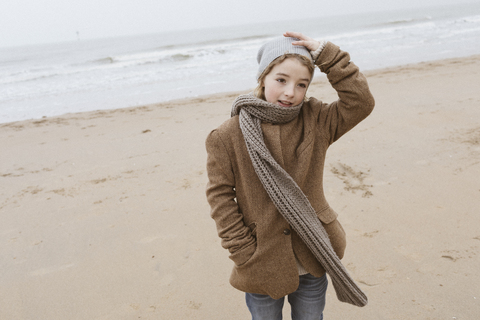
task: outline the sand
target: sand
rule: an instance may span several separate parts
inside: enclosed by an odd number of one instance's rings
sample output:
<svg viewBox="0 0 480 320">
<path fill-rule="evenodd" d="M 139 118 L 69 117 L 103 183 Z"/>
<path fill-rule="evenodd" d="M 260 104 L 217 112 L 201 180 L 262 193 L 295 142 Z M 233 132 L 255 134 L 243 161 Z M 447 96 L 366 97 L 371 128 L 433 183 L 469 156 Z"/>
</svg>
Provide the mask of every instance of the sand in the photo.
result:
<svg viewBox="0 0 480 320">
<path fill-rule="evenodd" d="M 206 181 L 204 140 L 208 132 L 228 118 L 231 103 L 238 92 L 134 108 L 74 114 L 0 125 L 0 267 L 0 319 L 249 319 L 243 294 L 228 284 L 232 263 L 220 244 L 204 193 Z M 480 56 L 474 56 L 366 72 L 377 106 L 370 117 L 333 145 L 328 153 L 325 171 L 326 196 L 347 232 L 348 244 L 344 264 L 369 297 L 369 306 L 360 308 L 338 302 L 331 285 L 327 294 L 325 319 L 480 319 Z M 309 93 L 327 102 L 337 98 L 323 77 L 314 81 Z M 284 319 L 290 319 L 286 303 Z"/>
</svg>

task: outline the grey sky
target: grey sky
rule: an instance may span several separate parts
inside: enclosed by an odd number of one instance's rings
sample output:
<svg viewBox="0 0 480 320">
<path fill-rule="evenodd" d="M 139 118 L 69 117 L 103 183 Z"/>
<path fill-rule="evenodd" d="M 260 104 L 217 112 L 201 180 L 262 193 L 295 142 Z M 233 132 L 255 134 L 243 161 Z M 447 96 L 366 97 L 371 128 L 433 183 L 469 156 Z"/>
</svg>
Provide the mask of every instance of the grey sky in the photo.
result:
<svg viewBox="0 0 480 320">
<path fill-rule="evenodd" d="M 258 21 L 280 21 L 284 19 L 292 19 L 349 13 L 420 7 L 422 6 L 471 2 L 476 0 L 342 0 L 243 0 L 239 1 L 219 0 L 86 0 L 79 1 L 67 0 L 21 0 L 9 1 L 3 0 L 0 12 L 0 47 L 6 46 L 75 40 L 78 32 L 82 39 L 161 32 L 173 30 L 211 27 L 247 23 Z"/>
</svg>

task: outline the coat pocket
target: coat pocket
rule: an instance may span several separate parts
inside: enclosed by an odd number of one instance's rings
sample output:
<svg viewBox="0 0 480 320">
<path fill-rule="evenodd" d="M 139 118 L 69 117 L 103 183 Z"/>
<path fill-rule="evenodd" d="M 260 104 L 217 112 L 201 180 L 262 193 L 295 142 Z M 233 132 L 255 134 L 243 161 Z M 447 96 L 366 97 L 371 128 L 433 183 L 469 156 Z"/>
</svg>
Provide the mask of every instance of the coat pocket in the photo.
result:
<svg viewBox="0 0 480 320">
<path fill-rule="evenodd" d="M 235 261 L 234 262 L 237 266 L 241 266 L 248 262 L 253 255 L 256 251 L 257 247 L 257 243 L 256 241 L 252 243 L 252 244 L 233 253 L 229 256 L 231 260 Z M 252 223 L 248 225 L 249 230 L 250 228 L 251 236 L 256 239 L 256 228 L 257 226 L 255 222 Z"/>
<path fill-rule="evenodd" d="M 229 257 L 235 264 L 238 267 L 243 265 L 250 260 L 256 251 L 257 247 L 257 243 L 255 241 L 254 243 L 231 254 L 230 255 Z"/>
<path fill-rule="evenodd" d="M 256 232 L 257 224 L 254 222 L 249 225 L 248 226 L 248 227 L 251 231 L 252 236 L 256 238 Z"/>
<path fill-rule="evenodd" d="M 316 212 L 317 216 L 321 221 L 324 224 L 329 224 L 337 219 L 338 215 L 335 211 L 328 206 L 321 210 Z"/>
<path fill-rule="evenodd" d="M 343 258 L 346 246 L 346 237 L 345 232 L 339 221 L 337 220 L 338 214 L 334 210 L 329 207 L 327 207 L 318 212 L 317 211 L 317 216 L 321 221 L 329 237 L 332 247 L 340 259 Z"/>
</svg>

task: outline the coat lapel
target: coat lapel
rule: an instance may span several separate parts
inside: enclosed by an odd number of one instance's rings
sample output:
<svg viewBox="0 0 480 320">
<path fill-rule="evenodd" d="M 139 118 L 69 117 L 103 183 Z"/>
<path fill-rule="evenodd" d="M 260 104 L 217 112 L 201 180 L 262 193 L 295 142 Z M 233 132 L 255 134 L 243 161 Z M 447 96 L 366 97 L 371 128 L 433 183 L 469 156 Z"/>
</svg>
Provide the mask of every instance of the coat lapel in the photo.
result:
<svg viewBox="0 0 480 320">
<path fill-rule="evenodd" d="M 281 136 L 280 125 L 275 125 L 268 123 L 262 123 L 262 127 L 264 138 L 265 143 L 270 152 L 275 160 L 283 169 L 288 170 L 285 167 L 285 160 L 283 156 L 281 140 Z"/>
<path fill-rule="evenodd" d="M 314 142 L 314 137 L 313 126 L 308 121 L 304 121 L 305 117 L 299 117 L 298 119 L 282 126 L 281 139 L 283 142 L 283 148 L 285 161 L 288 165 L 286 170 L 299 186 L 303 185 L 307 176 L 313 152 Z"/>
</svg>

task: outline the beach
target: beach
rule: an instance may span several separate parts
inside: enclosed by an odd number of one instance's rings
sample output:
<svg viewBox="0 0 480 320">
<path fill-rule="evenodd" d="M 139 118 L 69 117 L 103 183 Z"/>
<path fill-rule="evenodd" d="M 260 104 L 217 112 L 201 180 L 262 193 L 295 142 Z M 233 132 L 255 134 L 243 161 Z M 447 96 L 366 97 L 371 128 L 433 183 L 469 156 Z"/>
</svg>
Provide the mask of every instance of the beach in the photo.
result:
<svg viewBox="0 0 480 320">
<path fill-rule="evenodd" d="M 0 319 L 249 319 L 243 293 L 230 286 L 228 282 L 233 263 L 221 246 L 205 195 L 206 176 L 204 142 L 208 133 L 229 118 L 232 99 L 248 90 L 178 100 L 132 108 L 93 111 L 0 124 L 1 165 L 0 170 L 0 266 Z M 339 302 L 331 285 L 327 293 L 326 319 L 478 319 L 480 312 L 480 95 L 480 55 L 366 71 L 366 75 L 376 102 L 374 112 L 350 132 L 332 145 L 327 156 L 324 181 L 327 200 L 337 212 L 347 235 L 347 248 L 343 263 L 370 300 L 363 309 Z M 324 77 L 317 77 L 311 85 L 308 94 L 326 102 L 336 101 L 336 94 Z M 290 319 L 286 302 L 284 319 Z"/>
</svg>

